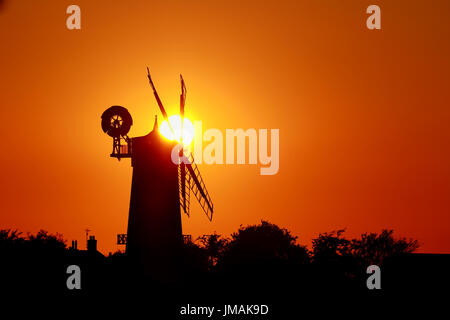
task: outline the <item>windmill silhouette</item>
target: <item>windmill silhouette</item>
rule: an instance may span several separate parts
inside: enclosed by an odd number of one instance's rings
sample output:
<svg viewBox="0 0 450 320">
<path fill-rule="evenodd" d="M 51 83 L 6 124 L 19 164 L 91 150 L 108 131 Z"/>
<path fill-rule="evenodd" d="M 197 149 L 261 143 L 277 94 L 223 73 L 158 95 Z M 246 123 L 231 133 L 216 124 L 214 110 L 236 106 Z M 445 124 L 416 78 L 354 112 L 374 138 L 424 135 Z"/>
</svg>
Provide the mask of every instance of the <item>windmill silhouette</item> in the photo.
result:
<svg viewBox="0 0 450 320">
<path fill-rule="evenodd" d="M 102 115 L 102 130 L 113 138 L 113 150 L 110 156 L 118 159 L 130 157 L 133 170 L 127 235 L 126 236 L 126 254 L 144 274 L 155 276 L 162 280 L 170 280 L 177 274 L 183 241 L 181 218 L 181 208 L 189 217 L 190 211 L 190 193 L 194 195 L 209 220 L 212 220 L 214 207 L 199 170 L 194 161 L 192 154 L 184 155 L 183 147 L 180 148 L 180 163 L 173 163 L 171 156 L 173 148 L 177 146 L 176 142 L 165 140 L 159 133 L 156 115 L 153 130 L 145 136 L 130 138 L 127 135 L 133 122 L 132 118 L 127 109 L 120 106 L 111 106 Z M 157 92 L 147 67 L 149 81 L 161 113 L 169 125 L 170 130 L 174 133 L 166 112 Z M 183 124 L 186 95 L 186 87 L 183 79 L 180 74 L 181 84 L 180 107 L 181 124 Z M 121 235 L 122 243 L 125 235 Z"/>
</svg>

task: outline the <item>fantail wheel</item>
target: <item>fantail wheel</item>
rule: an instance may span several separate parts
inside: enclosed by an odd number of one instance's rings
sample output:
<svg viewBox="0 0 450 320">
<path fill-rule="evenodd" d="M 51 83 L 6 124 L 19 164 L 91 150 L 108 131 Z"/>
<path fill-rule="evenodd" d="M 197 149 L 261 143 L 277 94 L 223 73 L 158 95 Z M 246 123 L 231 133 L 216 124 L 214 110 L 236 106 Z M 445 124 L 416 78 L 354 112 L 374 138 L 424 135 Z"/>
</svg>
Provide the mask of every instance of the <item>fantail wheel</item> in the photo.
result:
<svg viewBox="0 0 450 320">
<path fill-rule="evenodd" d="M 133 122 L 130 114 L 127 109 L 121 106 L 112 106 L 105 111 L 101 116 L 102 120 L 102 130 L 110 136 L 116 138 L 124 136 L 128 133 Z"/>
</svg>

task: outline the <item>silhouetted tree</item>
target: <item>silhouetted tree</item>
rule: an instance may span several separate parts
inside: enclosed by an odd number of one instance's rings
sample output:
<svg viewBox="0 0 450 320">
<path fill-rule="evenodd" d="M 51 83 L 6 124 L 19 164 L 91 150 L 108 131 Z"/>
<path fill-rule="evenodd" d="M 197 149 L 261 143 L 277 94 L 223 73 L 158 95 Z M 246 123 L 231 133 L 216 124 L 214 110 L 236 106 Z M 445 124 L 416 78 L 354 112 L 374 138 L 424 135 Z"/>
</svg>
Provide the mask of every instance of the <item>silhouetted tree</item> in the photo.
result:
<svg viewBox="0 0 450 320">
<path fill-rule="evenodd" d="M 324 288 L 347 288 L 354 287 L 356 283 L 355 279 L 361 272 L 357 261 L 353 255 L 351 249 L 351 241 L 343 237 L 344 229 L 326 233 L 322 233 L 316 238 L 312 240 L 312 258 L 314 267 L 313 271 L 317 286 Z"/>
<path fill-rule="evenodd" d="M 21 232 L 16 230 L 6 229 L 0 229 L 0 260 L 6 261 L 10 261 L 14 260 L 19 253 L 23 252 L 25 240 Z"/>
<path fill-rule="evenodd" d="M 19 243 L 23 243 L 24 239 L 21 235 L 22 233 L 17 230 L 5 229 L 0 229 L 0 246 L 1 248 L 5 248 L 11 246 L 16 245 Z"/>
<path fill-rule="evenodd" d="M 63 238 L 61 234 L 55 233 L 57 234 L 49 234 L 46 230 L 41 230 L 35 235 L 29 234 L 27 238 L 27 242 L 36 249 L 54 250 L 63 251 L 66 247 L 66 242 Z"/>
<path fill-rule="evenodd" d="M 365 233 L 361 235 L 361 239 L 353 239 L 351 242 L 351 247 L 353 255 L 359 259 L 363 263 L 368 266 L 372 264 L 381 265 L 386 258 L 414 252 L 418 249 L 419 245 L 417 240 L 403 238 L 395 239 L 393 236 L 393 230 L 388 230 L 384 229 L 380 234 L 374 233 Z"/>
<path fill-rule="evenodd" d="M 288 230 L 277 226 L 266 221 L 261 221 L 260 225 L 252 225 L 245 227 L 240 226 L 239 230 L 231 235 L 231 239 L 225 248 L 222 260 L 229 263 L 261 263 L 267 261 L 285 261 L 289 260 L 293 262 L 305 262 L 309 261 L 309 256 L 306 247 L 296 244 L 297 237 L 291 235 Z"/>
<path fill-rule="evenodd" d="M 194 273 L 205 272 L 209 269 L 208 258 L 208 254 L 206 249 L 197 245 L 194 241 L 190 241 L 183 244 L 183 267 L 187 273 Z"/>
<path fill-rule="evenodd" d="M 6 229 L 0 229 L 0 249 L 5 249 L 14 250 L 16 254 L 25 254 L 24 250 L 31 254 L 40 254 L 44 251 L 54 251 L 63 252 L 66 248 L 66 244 L 61 234 L 57 234 L 53 235 L 44 230 L 40 230 L 36 235 L 30 234 L 23 238 L 22 233 L 16 230 Z"/>
<path fill-rule="evenodd" d="M 216 265 L 219 258 L 223 253 L 230 239 L 224 238 L 216 233 L 215 233 L 211 235 L 205 235 L 201 236 L 197 239 L 201 244 L 201 246 L 207 251 L 210 267 L 211 268 Z"/>
<path fill-rule="evenodd" d="M 319 234 L 318 238 L 312 240 L 312 249 L 313 261 L 319 263 L 336 263 L 342 261 L 342 259 L 351 256 L 351 246 L 350 248 L 351 241 L 344 238 L 343 234 L 346 230 L 338 230 L 327 233 Z"/>
<path fill-rule="evenodd" d="M 51 290 L 64 285 L 65 270 L 64 268 L 66 255 L 67 251 L 65 242 L 61 235 L 58 234 L 54 235 L 42 230 L 35 234 L 30 234 L 24 236 L 16 230 L 6 229 L 0 230 L 0 253 L 2 262 L 0 265 L 0 273 L 9 275 L 4 281 L 4 285 L 19 291 L 24 290 Z"/>
<path fill-rule="evenodd" d="M 252 297 L 267 294 L 267 288 L 278 295 L 288 295 L 302 283 L 298 275 L 302 275 L 302 271 L 309 261 L 309 255 L 306 248 L 296 243 L 297 237 L 293 236 L 288 230 L 266 221 L 262 221 L 257 225 L 241 226 L 238 231 L 232 234 L 230 239 L 219 258 L 214 270 L 220 282 L 219 286 L 232 292 L 233 296 Z"/>
</svg>

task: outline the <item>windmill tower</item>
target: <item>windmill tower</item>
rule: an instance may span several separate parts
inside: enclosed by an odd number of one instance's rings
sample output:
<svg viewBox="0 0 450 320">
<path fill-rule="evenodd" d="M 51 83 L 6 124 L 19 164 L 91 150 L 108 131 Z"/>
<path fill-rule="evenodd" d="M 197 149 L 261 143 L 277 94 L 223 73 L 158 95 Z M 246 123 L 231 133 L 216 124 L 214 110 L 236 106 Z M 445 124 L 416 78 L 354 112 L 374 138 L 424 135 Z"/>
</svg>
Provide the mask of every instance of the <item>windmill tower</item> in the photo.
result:
<svg viewBox="0 0 450 320">
<path fill-rule="evenodd" d="M 212 220 L 213 204 L 199 171 L 191 155 L 187 158 L 180 150 L 180 155 L 184 160 L 177 164 L 173 163 L 171 156 L 173 148 L 178 144 L 166 140 L 158 133 L 158 125 L 156 117 L 153 129 L 149 134 L 139 137 L 129 138 L 127 134 L 132 124 L 132 119 L 127 109 L 120 106 L 112 106 L 102 114 L 102 130 L 113 138 L 113 151 L 110 156 L 118 159 L 130 157 L 133 170 L 128 225 L 126 240 L 126 253 L 130 260 L 145 274 L 158 277 L 163 280 L 170 280 L 177 272 L 183 241 L 181 218 L 181 208 L 189 217 L 190 209 L 190 193 L 192 192 L 210 221 Z M 161 112 L 173 132 L 166 112 L 148 72 L 149 81 Z M 180 114 L 183 120 L 186 94 L 186 87 L 181 76 Z"/>
</svg>

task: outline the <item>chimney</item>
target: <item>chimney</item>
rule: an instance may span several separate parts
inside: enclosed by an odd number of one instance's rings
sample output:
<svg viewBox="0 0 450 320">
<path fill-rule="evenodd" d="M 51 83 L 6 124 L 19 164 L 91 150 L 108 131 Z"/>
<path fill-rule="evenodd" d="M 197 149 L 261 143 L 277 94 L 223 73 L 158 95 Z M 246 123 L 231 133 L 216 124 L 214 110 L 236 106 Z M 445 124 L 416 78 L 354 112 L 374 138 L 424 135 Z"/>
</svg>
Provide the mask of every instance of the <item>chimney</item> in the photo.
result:
<svg viewBox="0 0 450 320">
<path fill-rule="evenodd" d="M 96 241 L 95 236 L 89 236 L 88 245 L 88 252 L 96 252 L 97 250 L 97 239 Z"/>
<path fill-rule="evenodd" d="M 72 244 L 70 248 L 73 250 L 77 250 L 77 240 L 72 240 Z"/>
</svg>

